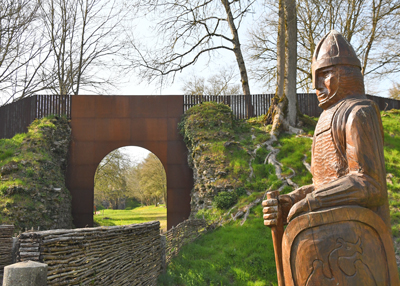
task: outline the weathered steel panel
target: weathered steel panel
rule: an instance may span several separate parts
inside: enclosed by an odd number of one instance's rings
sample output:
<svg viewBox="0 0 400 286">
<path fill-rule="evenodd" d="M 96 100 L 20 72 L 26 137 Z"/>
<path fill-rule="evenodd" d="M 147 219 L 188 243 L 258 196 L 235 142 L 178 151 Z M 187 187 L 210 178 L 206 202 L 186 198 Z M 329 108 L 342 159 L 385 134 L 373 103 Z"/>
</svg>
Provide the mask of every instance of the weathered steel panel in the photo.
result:
<svg viewBox="0 0 400 286">
<path fill-rule="evenodd" d="M 91 96 L 72 96 L 71 102 L 72 100 L 73 109 L 71 109 L 71 117 L 75 120 L 79 118 L 91 118 L 95 117 L 96 112 L 95 107 L 95 101 L 93 97 Z"/>
<path fill-rule="evenodd" d="M 190 193 L 193 186 L 193 174 L 187 163 L 187 151 L 186 147 L 177 131 L 177 125 L 183 113 L 183 96 L 72 96 L 72 113 L 71 117 L 72 137 L 67 174 L 67 185 L 72 195 L 72 208 L 74 223 L 77 227 L 91 226 L 93 222 L 93 210 L 94 176 L 96 168 L 102 159 L 110 152 L 120 147 L 129 146 L 137 146 L 145 148 L 154 153 L 163 164 L 167 174 L 168 204 L 167 212 L 168 212 L 167 224 L 169 228 L 187 219 L 190 213 Z"/>
<path fill-rule="evenodd" d="M 95 118 L 74 118 L 74 120 L 71 120 L 71 128 L 73 131 L 72 136 L 76 138 L 77 138 L 78 141 L 92 141 L 95 136 L 95 130 L 96 122 Z M 75 112 L 72 112 L 72 117 L 74 113 Z"/>
<path fill-rule="evenodd" d="M 185 152 L 185 156 L 177 156 L 175 155 L 179 153 L 186 149 L 186 145 L 185 144 L 182 139 L 182 141 L 174 141 L 168 142 L 168 146 L 167 159 L 168 164 L 179 165 L 179 166 L 184 165 L 187 161 L 187 152 Z"/>
<path fill-rule="evenodd" d="M 188 218 L 188 213 L 190 213 L 190 196 L 187 196 L 187 188 L 178 189 L 180 188 L 168 189 L 168 195 L 167 199 L 168 203 L 167 212 L 167 216 L 168 220 L 167 225 L 168 229 L 178 224 Z"/>
<path fill-rule="evenodd" d="M 70 191 L 72 195 L 74 194 L 75 190 L 88 189 L 93 188 L 94 184 L 94 177 L 97 166 L 91 162 L 87 164 L 80 162 L 77 164 L 70 164 L 68 168 L 70 169 L 68 174 L 67 181 L 67 186 Z M 73 196 L 73 200 L 74 199 L 80 199 L 75 197 Z M 92 205 L 90 209 L 94 209 Z M 93 197 L 93 192 L 92 195 Z"/>
<path fill-rule="evenodd" d="M 96 141 L 113 141 L 111 142 L 120 141 L 129 141 L 130 139 L 131 126 L 131 122 L 129 118 L 96 118 L 95 129 L 95 135 L 93 139 Z"/>
<path fill-rule="evenodd" d="M 164 117 L 166 118 L 146 118 L 142 120 L 144 125 L 146 129 L 146 140 L 153 141 L 166 141 L 168 140 L 167 127 L 168 117 Z"/>
<path fill-rule="evenodd" d="M 130 117 L 153 118 L 164 118 L 168 117 L 168 96 L 130 96 Z M 182 110 L 183 113 L 183 107 Z"/>
<path fill-rule="evenodd" d="M 167 103 L 168 103 L 167 110 L 169 119 L 170 118 L 175 118 L 180 119 L 183 113 L 183 104 L 184 104 L 182 95 L 178 95 L 180 96 L 168 96 Z"/>
<path fill-rule="evenodd" d="M 95 153 L 95 149 L 96 145 L 94 141 L 86 141 L 88 142 L 82 141 L 84 142 L 80 142 L 77 146 L 74 142 L 70 145 L 69 153 L 70 151 L 70 159 L 69 164 L 79 164 L 79 162 L 92 162 L 96 160 Z"/>
<path fill-rule="evenodd" d="M 179 164 L 169 164 L 167 165 L 168 169 L 168 172 L 172 179 L 168 180 L 167 179 L 167 184 L 168 188 L 174 189 L 176 188 L 181 189 L 187 186 L 192 182 L 193 182 L 193 178 L 189 175 L 192 174 L 192 170 L 190 168 L 186 168 L 186 166 Z M 192 184 L 190 189 L 194 188 L 193 187 L 193 184 Z M 184 208 L 183 204 L 181 207 Z"/>
<path fill-rule="evenodd" d="M 126 118 L 130 117 L 129 102 L 129 97 L 121 96 L 96 96 L 96 118 Z"/>
<path fill-rule="evenodd" d="M 181 141 L 182 138 L 178 131 L 178 124 L 180 120 L 179 118 L 168 118 L 167 124 L 167 128 L 168 140 L 174 140 Z"/>
</svg>

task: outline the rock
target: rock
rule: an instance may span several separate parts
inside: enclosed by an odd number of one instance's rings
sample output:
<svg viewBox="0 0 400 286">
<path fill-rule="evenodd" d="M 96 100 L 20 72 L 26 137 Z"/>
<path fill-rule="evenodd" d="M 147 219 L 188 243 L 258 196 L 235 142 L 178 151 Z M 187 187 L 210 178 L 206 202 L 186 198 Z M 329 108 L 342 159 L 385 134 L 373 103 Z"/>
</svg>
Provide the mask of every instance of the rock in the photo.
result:
<svg viewBox="0 0 400 286">
<path fill-rule="evenodd" d="M 224 143 L 224 147 L 227 148 L 232 146 L 236 146 L 239 147 L 240 143 L 235 141 L 228 141 Z"/>
<path fill-rule="evenodd" d="M 10 162 L 4 165 L 0 170 L 0 174 L 3 175 L 7 175 L 12 173 L 18 170 L 18 164 L 14 161 L 10 161 Z"/>
<path fill-rule="evenodd" d="M 43 286 L 47 285 L 47 270 L 48 266 L 47 264 L 31 261 L 25 261 L 6 266 L 4 269 L 3 286 Z"/>
<path fill-rule="evenodd" d="M 242 211 L 238 211 L 233 217 L 233 213 L 232 216 L 232 218 L 234 221 L 239 218 L 243 216 L 244 214 L 244 212 Z"/>
<path fill-rule="evenodd" d="M 222 177 L 224 177 L 228 174 L 224 171 L 219 171 L 217 174 L 217 176 Z"/>
<path fill-rule="evenodd" d="M 393 181 L 392 180 L 394 176 L 392 175 L 394 174 L 388 173 L 386 176 L 386 180 L 388 184 L 393 184 Z"/>
</svg>

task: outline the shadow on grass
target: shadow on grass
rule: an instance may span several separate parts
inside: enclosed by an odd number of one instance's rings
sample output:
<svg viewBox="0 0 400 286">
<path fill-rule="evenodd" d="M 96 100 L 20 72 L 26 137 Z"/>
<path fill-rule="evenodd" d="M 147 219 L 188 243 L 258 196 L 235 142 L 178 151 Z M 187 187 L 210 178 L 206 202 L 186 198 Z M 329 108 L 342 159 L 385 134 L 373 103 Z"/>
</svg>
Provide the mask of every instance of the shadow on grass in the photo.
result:
<svg viewBox="0 0 400 286">
<path fill-rule="evenodd" d="M 276 270 L 275 266 L 274 253 L 270 230 L 263 223 L 261 206 L 254 208 L 251 219 L 247 220 L 243 226 L 238 225 L 241 222 L 235 222 L 214 231 L 203 236 L 194 242 L 183 247 L 179 255 L 171 261 L 167 269 L 167 272 L 159 277 L 159 285 L 255 285 L 262 286 L 277 285 Z"/>
</svg>

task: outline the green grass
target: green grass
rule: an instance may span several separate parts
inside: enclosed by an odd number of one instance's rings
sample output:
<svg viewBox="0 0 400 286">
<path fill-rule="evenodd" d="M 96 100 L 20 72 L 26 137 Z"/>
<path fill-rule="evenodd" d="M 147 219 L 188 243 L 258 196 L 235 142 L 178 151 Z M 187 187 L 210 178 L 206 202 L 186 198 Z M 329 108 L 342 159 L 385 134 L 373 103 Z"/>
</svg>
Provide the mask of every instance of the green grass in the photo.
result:
<svg viewBox="0 0 400 286">
<path fill-rule="evenodd" d="M 152 221 L 160 221 L 160 228 L 166 231 L 167 221 L 167 210 L 164 205 L 160 205 L 157 207 L 153 206 L 149 206 L 139 207 L 129 210 L 113 210 L 107 209 L 99 211 L 101 213 L 94 215 L 94 223 L 100 226 L 104 226 L 125 225 L 134 224 Z M 110 219 L 104 219 L 105 217 Z"/>
<path fill-rule="evenodd" d="M 241 227 L 238 221 L 230 223 L 218 229 L 211 233 L 206 234 L 191 244 L 184 246 L 179 254 L 169 265 L 166 273 L 159 277 L 159 285 L 231 285 L 277 285 L 276 278 L 275 262 L 270 229 L 264 226 L 261 213 L 261 206 L 254 208 L 250 215 L 250 220 Z"/>
<path fill-rule="evenodd" d="M 387 185 L 388 189 L 389 204 L 391 217 L 392 231 L 394 239 L 397 243 L 400 243 L 400 110 L 390 110 L 392 111 L 382 112 L 382 120 L 384 128 L 384 152 L 386 169 L 387 175 L 391 177 L 388 181 Z"/>
<path fill-rule="evenodd" d="M 292 168 L 296 174 L 291 180 L 300 186 L 310 184 L 312 183 L 312 177 L 311 173 L 307 170 L 303 164 L 303 160 L 305 155 L 307 156 L 306 162 L 311 164 L 311 149 L 312 141 L 310 137 L 298 137 L 293 135 L 283 134 L 279 137 L 279 143 L 282 147 L 278 147 L 280 151 L 277 156 L 277 160 L 283 164 L 282 176 L 288 176 L 292 175 L 292 171 L 288 167 Z"/>
</svg>

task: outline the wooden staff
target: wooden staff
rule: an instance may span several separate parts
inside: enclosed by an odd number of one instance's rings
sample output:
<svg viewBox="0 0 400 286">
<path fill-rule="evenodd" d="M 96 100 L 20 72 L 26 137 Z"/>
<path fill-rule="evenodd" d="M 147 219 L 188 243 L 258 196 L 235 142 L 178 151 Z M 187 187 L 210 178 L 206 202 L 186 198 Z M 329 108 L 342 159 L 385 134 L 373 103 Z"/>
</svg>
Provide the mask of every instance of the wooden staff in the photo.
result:
<svg viewBox="0 0 400 286">
<path fill-rule="evenodd" d="M 271 230 L 274 249 L 276 266 L 278 282 L 278 286 L 285 286 L 284 278 L 283 274 L 282 251 L 282 241 L 284 230 L 281 209 L 278 201 L 278 210 L 277 219 L 276 217 L 277 222 L 276 225 L 270 226 Z M 278 189 L 277 191 L 268 192 L 267 195 L 267 199 L 278 199 L 279 193 Z"/>
</svg>

